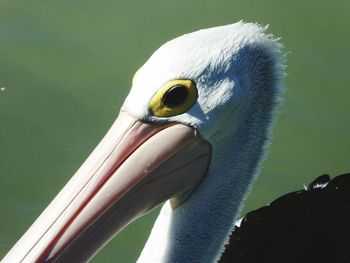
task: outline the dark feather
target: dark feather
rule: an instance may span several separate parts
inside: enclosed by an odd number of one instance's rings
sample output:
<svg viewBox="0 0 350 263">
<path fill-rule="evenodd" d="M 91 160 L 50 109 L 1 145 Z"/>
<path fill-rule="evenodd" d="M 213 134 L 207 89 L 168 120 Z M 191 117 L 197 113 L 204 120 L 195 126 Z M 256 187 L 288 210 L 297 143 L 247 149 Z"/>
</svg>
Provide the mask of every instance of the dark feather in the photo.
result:
<svg viewBox="0 0 350 263">
<path fill-rule="evenodd" d="M 350 263 L 350 173 L 338 176 L 330 181 L 329 175 L 323 175 L 317 178 L 305 189 L 287 194 L 277 199 L 270 204 L 247 214 L 243 219 L 240 226 L 234 230 L 219 263 L 242 263 L 255 262 L 272 263 L 277 262 L 282 263 Z"/>
</svg>

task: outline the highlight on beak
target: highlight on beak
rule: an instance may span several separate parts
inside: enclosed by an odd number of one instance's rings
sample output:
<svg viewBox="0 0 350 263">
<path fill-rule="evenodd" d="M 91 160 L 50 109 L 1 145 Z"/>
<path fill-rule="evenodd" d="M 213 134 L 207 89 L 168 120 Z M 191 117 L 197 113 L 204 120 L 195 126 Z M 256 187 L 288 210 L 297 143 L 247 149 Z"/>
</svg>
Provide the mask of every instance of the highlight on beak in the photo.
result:
<svg viewBox="0 0 350 263">
<path fill-rule="evenodd" d="M 77 262 L 87 261 L 109 240 L 131 221 L 168 199 L 172 198 L 173 204 L 178 205 L 192 192 L 205 176 L 210 161 L 211 145 L 201 138 L 196 130 L 188 126 L 177 123 L 153 124 L 137 120 L 126 113 L 121 112 L 114 124 L 86 161 L 29 229 L 4 258 L 2 262 L 69 262 L 73 259 Z"/>
</svg>

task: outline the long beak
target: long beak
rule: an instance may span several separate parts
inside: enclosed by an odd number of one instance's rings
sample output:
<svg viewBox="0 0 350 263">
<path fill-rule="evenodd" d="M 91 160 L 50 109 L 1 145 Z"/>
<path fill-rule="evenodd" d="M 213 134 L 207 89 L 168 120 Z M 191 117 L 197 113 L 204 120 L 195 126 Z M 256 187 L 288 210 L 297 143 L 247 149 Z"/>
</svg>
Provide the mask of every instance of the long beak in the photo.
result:
<svg viewBox="0 0 350 263">
<path fill-rule="evenodd" d="M 81 167 L 62 190 L 5 257 L 2 262 L 81 262 L 88 261 L 109 240 L 131 221 L 168 199 L 172 198 L 174 206 L 179 205 L 196 187 L 205 175 L 210 161 L 211 148 L 209 144 L 201 138 L 196 130 L 185 125 L 176 123 L 160 124 L 151 124 L 137 120 L 127 114 L 122 112 L 104 138 Z"/>
</svg>

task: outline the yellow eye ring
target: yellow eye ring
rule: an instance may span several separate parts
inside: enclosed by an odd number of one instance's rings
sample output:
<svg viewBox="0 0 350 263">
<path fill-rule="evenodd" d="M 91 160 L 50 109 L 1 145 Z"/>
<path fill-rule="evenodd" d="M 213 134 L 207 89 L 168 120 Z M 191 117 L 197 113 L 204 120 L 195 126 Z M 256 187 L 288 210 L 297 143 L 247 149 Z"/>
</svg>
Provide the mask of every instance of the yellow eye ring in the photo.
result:
<svg viewBox="0 0 350 263">
<path fill-rule="evenodd" d="M 183 80 L 179 79 L 177 80 L 172 80 L 167 83 L 160 89 L 157 92 L 152 98 L 149 105 L 149 109 L 151 113 L 155 116 L 160 117 L 169 117 L 181 114 L 185 112 L 191 108 L 195 103 L 197 99 L 197 90 L 194 82 L 187 79 Z"/>
</svg>

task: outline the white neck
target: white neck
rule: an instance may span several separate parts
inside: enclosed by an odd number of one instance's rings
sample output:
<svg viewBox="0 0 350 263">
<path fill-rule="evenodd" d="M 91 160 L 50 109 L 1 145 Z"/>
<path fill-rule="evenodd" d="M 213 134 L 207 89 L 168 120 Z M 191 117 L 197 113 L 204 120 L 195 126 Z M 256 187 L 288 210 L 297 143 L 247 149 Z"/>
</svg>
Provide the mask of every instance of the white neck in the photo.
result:
<svg viewBox="0 0 350 263">
<path fill-rule="evenodd" d="M 239 79 L 241 89 L 250 90 L 251 95 L 244 111 L 244 118 L 236 118 L 236 122 L 225 127 L 225 133 L 221 133 L 210 139 L 213 147 L 212 161 L 207 175 L 201 184 L 184 204 L 172 210 L 168 201 L 163 207 L 144 249 L 138 261 L 139 263 L 152 262 L 162 263 L 217 262 L 221 255 L 225 243 L 234 226 L 234 222 L 246 195 L 258 171 L 259 166 L 264 156 L 266 146 L 269 140 L 274 120 L 275 105 L 278 99 L 278 94 L 281 89 L 280 61 L 267 51 L 261 48 L 253 47 L 243 50 L 246 61 L 238 61 L 237 71 L 249 71 L 249 79 Z M 230 119 L 236 112 L 228 115 Z M 255 61 L 253 65 L 249 64 L 251 60 Z"/>
</svg>

